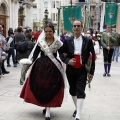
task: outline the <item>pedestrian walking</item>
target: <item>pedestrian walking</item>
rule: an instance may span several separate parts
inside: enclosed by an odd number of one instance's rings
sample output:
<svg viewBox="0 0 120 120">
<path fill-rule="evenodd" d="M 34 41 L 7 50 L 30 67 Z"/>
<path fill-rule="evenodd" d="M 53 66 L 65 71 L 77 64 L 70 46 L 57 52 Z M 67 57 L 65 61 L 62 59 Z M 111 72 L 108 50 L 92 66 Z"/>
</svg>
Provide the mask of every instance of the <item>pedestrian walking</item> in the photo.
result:
<svg viewBox="0 0 120 120">
<path fill-rule="evenodd" d="M 25 39 L 25 34 L 23 33 L 23 29 L 20 25 L 17 29 L 17 32 L 14 37 L 15 48 L 16 52 L 16 63 L 18 63 L 18 55 L 19 51 L 17 50 L 17 46 L 20 41 L 24 41 Z"/>
<path fill-rule="evenodd" d="M 29 57 L 30 54 L 34 46 L 34 42 L 32 40 L 32 35 L 29 33 L 27 33 L 25 37 L 25 41 L 27 42 L 26 51 L 21 53 L 19 51 L 18 56 L 18 60 L 24 59 Z M 24 85 L 23 84 L 25 80 L 26 74 L 29 67 L 29 64 L 27 63 L 25 64 L 21 64 L 23 65 L 21 71 L 20 81 L 20 85 Z"/>
<path fill-rule="evenodd" d="M 15 67 L 17 67 L 16 60 L 15 51 L 14 50 L 15 46 L 14 41 L 14 32 L 13 31 L 9 31 L 9 35 L 6 39 L 7 43 L 7 45 L 9 48 L 8 52 L 7 50 L 8 55 L 7 60 L 7 67 L 11 67 L 10 62 L 10 58 L 12 55 L 12 60 L 14 68 Z"/>
<path fill-rule="evenodd" d="M 111 67 L 112 55 L 113 55 L 114 47 L 115 44 L 117 40 L 118 36 L 118 34 L 116 32 L 112 31 L 112 26 L 107 25 L 107 30 L 106 31 L 102 33 L 101 39 L 101 43 L 103 48 L 103 52 L 104 66 L 104 72 L 103 76 L 105 77 L 107 75 L 109 77 L 111 77 L 110 71 Z"/>
<path fill-rule="evenodd" d="M 114 47 L 114 49 L 112 57 L 112 61 L 114 61 L 115 58 L 116 62 L 118 62 L 119 52 L 120 40 L 120 35 L 118 35 L 118 37 Z"/>
<path fill-rule="evenodd" d="M 44 37 L 41 39 L 38 38 L 37 47 L 35 44 L 35 50 L 33 53 L 33 65 L 31 66 L 31 70 L 29 75 L 23 87 L 20 97 L 24 99 L 25 102 L 31 103 L 45 108 L 47 109 L 42 112 L 45 113 L 45 120 L 49 120 L 51 119 L 50 114 L 50 108 L 53 107 L 61 107 L 62 101 L 63 101 L 64 89 L 63 72 L 62 67 L 59 60 L 57 58 L 57 51 L 58 53 L 63 43 L 54 36 L 55 30 L 53 24 L 49 23 L 44 27 L 45 37 Z M 44 36 L 44 33 L 41 33 L 40 37 L 43 36 Z M 41 55 L 38 57 L 39 53 Z M 34 48 L 33 49 L 34 51 Z"/>
<path fill-rule="evenodd" d="M 82 34 L 83 25 L 81 21 L 77 20 L 76 19 L 73 23 L 73 26 L 74 36 L 72 36 L 68 38 L 66 38 L 61 49 L 61 52 L 60 57 L 62 61 L 66 64 L 66 73 L 69 85 L 70 86 L 69 91 L 75 105 L 75 110 L 73 114 L 73 117 L 76 117 L 76 120 L 80 120 L 81 118 L 81 113 L 85 97 L 86 97 L 85 90 L 87 80 L 87 76 L 90 81 L 94 78 L 93 77 L 95 68 L 95 61 L 94 59 L 95 55 L 93 43 L 91 39 L 82 35 L 81 32 Z M 90 54 L 92 54 L 92 62 L 89 75 L 88 73 L 87 75 L 87 69 L 86 71 L 85 65 L 87 62 Z"/>
</svg>

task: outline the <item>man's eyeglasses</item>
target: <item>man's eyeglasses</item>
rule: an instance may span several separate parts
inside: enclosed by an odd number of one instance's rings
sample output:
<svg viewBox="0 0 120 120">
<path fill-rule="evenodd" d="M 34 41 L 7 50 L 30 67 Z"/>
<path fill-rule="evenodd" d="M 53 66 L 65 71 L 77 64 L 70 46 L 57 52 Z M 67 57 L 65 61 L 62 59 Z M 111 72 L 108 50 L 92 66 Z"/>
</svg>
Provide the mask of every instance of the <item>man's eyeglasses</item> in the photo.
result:
<svg viewBox="0 0 120 120">
<path fill-rule="evenodd" d="M 81 25 L 73 25 L 73 27 L 81 27 Z"/>
</svg>

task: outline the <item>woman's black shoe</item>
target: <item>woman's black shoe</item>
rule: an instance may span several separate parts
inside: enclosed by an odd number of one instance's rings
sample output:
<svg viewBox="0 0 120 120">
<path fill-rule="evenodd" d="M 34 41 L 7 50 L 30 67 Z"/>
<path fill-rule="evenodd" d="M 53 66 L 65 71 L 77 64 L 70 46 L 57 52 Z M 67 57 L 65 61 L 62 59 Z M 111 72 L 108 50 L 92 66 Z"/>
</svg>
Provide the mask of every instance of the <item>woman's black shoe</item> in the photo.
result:
<svg viewBox="0 0 120 120">
<path fill-rule="evenodd" d="M 73 117 L 77 116 L 76 115 L 76 109 L 73 114 Z"/>
<path fill-rule="evenodd" d="M 47 108 L 43 109 L 43 114 L 46 114 L 46 109 Z"/>
<path fill-rule="evenodd" d="M 77 118 L 76 118 L 76 120 L 81 120 Z"/>
<path fill-rule="evenodd" d="M 50 120 L 50 117 L 45 117 L 45 120 Z"/>
</svg>

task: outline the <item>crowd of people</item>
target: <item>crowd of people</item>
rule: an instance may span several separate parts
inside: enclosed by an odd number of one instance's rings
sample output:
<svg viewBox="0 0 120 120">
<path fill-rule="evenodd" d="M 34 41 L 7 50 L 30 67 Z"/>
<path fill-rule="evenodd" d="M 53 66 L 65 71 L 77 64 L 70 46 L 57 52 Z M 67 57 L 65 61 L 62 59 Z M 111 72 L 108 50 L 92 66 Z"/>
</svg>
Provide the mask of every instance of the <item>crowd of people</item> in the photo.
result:
<svg viewBox="0 0 120 120">
<path fill-rule="evenodd" d="M 7 67 L 11 67 L 10 57 L 12 56 L 13 66 L 16 67 L 20 60 L 24 58 L 29 58 L 31 62 L 29 64 L 28 62 L 24 63 L 21 70 L 20 83 L 23 86 L 20 94 L 20 98 L 24 99 L 24 101 L 44 108 L 42 113 L 45 114 L 45 120 L 51 120 L 51 116 L 50 109 L 52 107 L 61 107 L 63 102 L 65 85 L 65 79 L 67 79 L 69 86 L 69 93 L 72 97 L 75 108 L 72 116 L 77 120 L 81 120 L 81 115 L 82 109 L 86 96 L 85 90 L 86 88 L 87 82 L 90 83 L 94 77 L 96 56 L 99 52 L 98 50 L 102 49 L 103 53 L 104 71 L 103 77 L 107 76 L 109 77 L 112 75 L 110 74 L 111 64 L 114 59 L 118 62 L 119 51 L 120 39 L 120 35 L 116 32 L 112 30 L 112 26 L 106 25 L 107 30 L 101 33 L 95 30 L 92 31 L 88 30 L 83 34 L 83 23 L 79 20 L 75 20 L 72 25 L 73 34 L 62 31 L 59 41 L 59 37 L 55 36 L 55 29 L 53 23 L 47 23 L 44 27 L 43 31 L 39 33 L 35 34 L 36 30 L 33 34 L 32 30 L 28 29 L 24 31 L 22 27 L 17 27 L 17 32 L 13 32 L 10 28 L 8 32 L 9 37 L 5 38 L 2 34 L 2 26 L 0 26 L 0 40 L 3 42 L 0 42 L 0 62 L 1 74 L 9 73 L 5 68 L 4 63 L 7 59 Z M 19 45 L 27 42 L 25 48 L 27 49 L 22 48 L 20 52 Z M 25 75 L 29 69 L 28 77 Z M 64 69 L 63 64 L 67 65 Z M 90 62 L 90 65 L 88 66 L 87 62 Z M 66 75 L 67 78 L 65 78 L 65 73 Z M 3 70 L 2 65 L 4 68 Z M 59 54 L 59 59 L 58 57 Z"/>
<path fill-rule="evenodd" d="M 11 63 L 11 56 L 12 58 L 13 67 L 17 67 L 17 64 L 19 64 L 19 60 L 23 58 L 27 58 L 29 55 L 31 51 L 34 46 L 34 45 L 37 41 L 39 34 L 40 36 L 41 30 L 37 31 L 37 30 L 32 31 L 32 30 L 28 28 L 24 29 L 22 28 L 24 27 L 20 26 L 17 29 L 13 30 L 13 28 L 9 28 L 8 32 L 8 36 L 7 37 L 3 36 L 3 28 L 1 24 L 0 27 L 0 76 L 5 74 L 9 74 L 10 72 L 6 70 L 7 68 L 5 66 L 5 60 L 7 64 L 7 67 L 11 67 L 12 66 Z M 23 43 L 22 42 L 22 41 L 26 41 L 25 51 L 20 51 L 20 49 L 18 49 L 18 45 Z M 20 83 L 23 84 L 21 81 L 22 81 L 20 78 Z M 22 47 L 21 47 L 22 49 L 24 48 Z"/>
</svg>

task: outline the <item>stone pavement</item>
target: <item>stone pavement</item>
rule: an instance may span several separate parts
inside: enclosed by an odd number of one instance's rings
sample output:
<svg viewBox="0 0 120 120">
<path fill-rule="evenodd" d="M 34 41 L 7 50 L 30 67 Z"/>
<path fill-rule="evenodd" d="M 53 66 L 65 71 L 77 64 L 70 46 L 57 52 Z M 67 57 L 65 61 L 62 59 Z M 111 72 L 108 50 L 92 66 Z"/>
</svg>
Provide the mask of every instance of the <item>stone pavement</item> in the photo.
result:
<svg viewBox="0 0 120 120">
<path fill-rule="evenodd" d="M 120 62 L 116 63 L 117 62 L 113 62 L 112 65 L 111 73 L 112 77 L 103 77 L 103 62 L 102 51 L 101 54 L 97 55 L 96 67 L 96 71 L 94 77 L 94 78 L 91 84 L 91 88 L 90 92 L 87 85 L 86 92 L 86 96 L 81 117 L 81 120 L 120 120 Z M 44 116 L 42 113 L 43 108 L 30 104 L 24 102 L 23 99 L 19 98 L 20 90 L 21 92 L 22 87 L 23 86 L 19 85 L 19 80 L 21 65 L 17 65 L 19 66 L 15 68 L 13 67 L 6 68 L 10 71 L 10 74 L 2 76 L 0 80 L 0 120 L 44 120 Z M 72 116 L 74 110 L 74 106 L 70 96 L 69 96 L 68 92 L 68 88 L 67 86 L 65 93 L 65 95 L 63 103 L 61 108 L 51 108 L 51 119 L 54 120 L 73 120 L 75 119 L 70 117 Z"/>
</svg>

